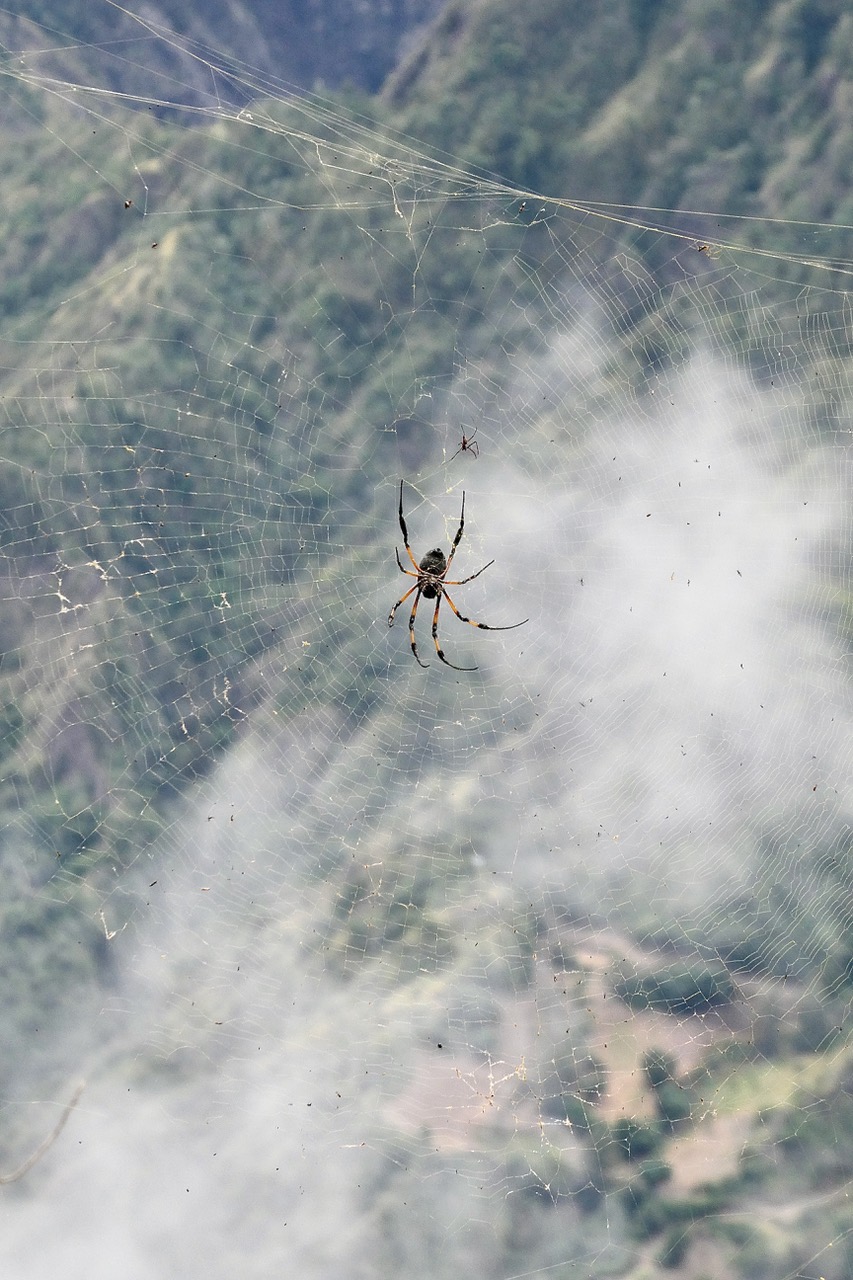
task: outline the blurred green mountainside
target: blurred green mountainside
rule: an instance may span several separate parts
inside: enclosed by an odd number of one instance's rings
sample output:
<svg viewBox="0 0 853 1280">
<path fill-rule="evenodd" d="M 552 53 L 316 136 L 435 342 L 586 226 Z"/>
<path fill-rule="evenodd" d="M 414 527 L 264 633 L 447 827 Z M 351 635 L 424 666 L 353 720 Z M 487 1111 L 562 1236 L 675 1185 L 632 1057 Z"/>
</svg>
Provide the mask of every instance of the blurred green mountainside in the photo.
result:
<svg viewBox="0 0 853 1280">
<path fill-rule="evenodd" d="M 466 162 L 486 167 L 519 186 L 550 195 L 663 209 L 706 210 L 745 216 L 851 223 L 853 201 L 848 184 L 853 136 L 849 107 L 853 58 L 853 16 L 842 0 L 746 0 L 734 6 L 723 0 L 620 0 L 595 6 L 547 0 L 525 7 L 498 0 L 481 5 L 448 4 L 428 40 L 391 75 L 382 96 L 400 111 L 412 133 L 442 145 Z M 773 232 L 776 250 L 794 247 L 780 242 L 778 227 Z"/>
<path fill-rule="evenodd" d="M 373 5 L 355 4 L 348 0 L 154 0 L 150 3 L 73 0 L 23 0 L 13 9 L 0 12 L 0 46 L 12 50 L 40 51 L 39 68 L 79 83 L 96 83 L 122 93 L 140 93 L 147 97 L 178 98 L 187 105 L 207 101 L 212 89 L 232 105 L 244 105 L 245 96 L 227 76 L 228 69 L 250 68 L 256 76 L 269 77 L 306 89 L 351 85 L 375 93 L 382 85 L 406 47 L 440 10 L 441 0 L 389 0 Z M 214 73 L 206 59 L 211 47 L 219 51 L 212 60 L 222 73 Z"/>
<path fill-rule="evenodd" d="M 379 706 L 384 675 L 365 652 L 366 603 L 336 619 L 337 633 L 307 656 L 291 648 L 318 579 L 330 589 L 387 556 L 387 532 L 370 509 L 379 475 L 376 438 L 459 348 L 473 349 L 498 386 L 506 344 L 524 345 L 550 283 L 561 283 L 560 221 L 504 214 L 528 201 L 491 192 L 474 266 L 458 203 L 436 185 L 404 226 L 389 194 L 416 192 L 403 163 L 376 188 L 375 156 L 309 166 L 293 141 L 293 107 L 269 100 L 250 109 L 276 124 L 256 147 L 243 124 L 99 102 L 97 118 L 19 80 L 10 52 L 4 68 L 0 299 L 0 858 L 7 889 L 0 910 L 0 962 L 8 975 L 3 1018 L 11 1045 L 106 975 L 105 937 L 94 910 L 108 867 L 128 865 L 158 832 L 169 803 L 219 759 L 243 719 L 262 703 L 273 658 L 290 677 L 276 710 L 285 717 L 325 703 L 362 718 Z M 735 220 L 696 215 L 690 234 L 790 255 L 763 278 L 764 303 L 787 303 L 797 288 L 843 288 L 846 277 L 810 267 L 808 257 L 844 261 L 847 232 L 816 232 L 799 222 L 853 223 L 853 15 L 841 0 L 610 0 L 606 2 L 450 3 L 393 67 L 351 68 L 341 111 L 358 113 L 398 155 L 400 132 L 525 191 L 548 197 L 736 214 Z M 853 931 L 846 909 L 852 853 L 845 845 L 809 870 L 838 908 L 820 924 L 814 963 L 832 997 L 845 1002 L 853 963 Z M 816 921 L 769 903 L 759 931 L 745 943 L 734 911 L 708 948 L 742 974 L 780 971 L 799 927 L 814 936 Z M 96 83 L 100 52 L 114 36 L 114 9 L 53 3 L 25 13 L 85 42 L 54 57 L 63 74 Z M 727 999 L 729 974 L 705 962 L 694 973 L 626 979 L 620 998 L 644 1009 L 714 1007 Z M 611 258 L 620 244 L 665 274 L 666 237 L 615 223 L 583 232 L 566 220 L 566 243 Z M 678 348 L 678 316 L 641 309 L 627 338 L 665 363 Z M 833 389 L 848 386 L 848 348 L 837 332 L 811 349 Z M 214 7 L 182 5 L 192 36 L 215 48 L 229 42 Z M 834 1011 L 795 1028 L 777 1051 L 818 1049 L 831 1037 Z M 406 882 L 407 912 L 435 940 L 427 891 Z M 155 67 L 160 90 L 172 68 L 200 99 L 194 73 L 171 54 Z M 390 900 L 382 947 L 412 946 Z M 280 5 L 253 6 L 255 26 L 280 39 Z M 143 92 L 147 42 L 128 60 L 129 91 Z M 340 135 L 320 121 L 321 155 L 332 158 Z M 428 428 L 407 443 L 421 462 L 433 444 Z M 669 1094 L 652 1145 L 677 1121 Z M 19 20 L 4 40 L 13 51 L 30 28 Z M 807 1141 L 786 1113 L 791 1151 Z M 507 298 L 517 302 L 515 329 L 507 329 Z M 169 217 L 143 222 L 143 210 L 169 209 Z M 666 1070 L 654 1086 L 662 1099 L 671 1081 Z M 321 63 L 309 83 L 333 79 Z M 428 13 L 408 8 L 412 27 Z"/>
<path fill-rule="evenodd" d="M 124 860 L 145 841 L 145 814 L 211 765 L 254 698 L 253 671 L 297 617 L 316 574 L 348 573 L 348 559 L 328 496 L 358 511 L 372 490 L 373 433 L 399 416 L 407 395 L 463 342 L 500 369 L 500 341 L 526 341 L 520 306 L 517 333 L 492 333 L 490 317 L 502 295 L 540 306 L 530 280 L 560 279 L 559 231 L 499 225 L 480 234 L 491 253 L 477 256 L 476 288 L 453 202 L 426 201 L 408 236 L 373 195 L 371 161 L 313 172 L 296 162 L 285 132 L 266 134 L 258 152 L 243 148 L 240 126 L 163 120 L 142 109 L 112 128 L 105 106 L 102 123 L 18 82 L 10 69 L 5 85 L 0 271 L 2 442 L 0 533 L 3 551 L 1 813 L 42 852 L 38 881 L 70 854 L 83 880 L 104 858 Z M 853 152 L 853 17 L 842 3 L 559 3 L 549 0 L 523 7 L 495 0 L 487 5 L 448 4 L 429 36 L 394 70 L 378 99 L 357 99 L 361 117 L 425 140 L 532 192 L 796 219 L 850 221 L 849 158 Z M 341 698 L 340 671 L 359 646 L 359 621 L 353 616 L 335 651 L 302 665 L 293 703 Z M 53 5 L 52 26 L 86 34 L 81 72 L 106 38 L 115 12 L 87 7 Z M 662 238 L 609 226 L 606 253 L 619 238 L 653 262 Z M 143 198 L 172 212 L 154 249 L 138 218 Z M 768 233 L 794 255 L 813 244 L 801 227 L 784 226 Z M 302 554 L 301 529 L 328 525 L 327 553 Z M 101 331 L 96 368 L 73 340 L 89 336 L 93 311 Z M 790 283 L 833 283 L 797 261 L 783 264 Z M 291 437 L 280 427 L 290 402 L 276 391 L 282 369 L 298 412 Z M 740 241 L 760 244 L 764 224 L 745 222 L 735 228 Z M 411 289 L 414 272 L 428 303 L 412 325 Z M 356 698 L 362 710 L 378 695 L 368 667 Z M 667 332 L 667 323 L 654 325 L 655 358 L 665 362 Z M 824 359 L 840 369 L 847 355 L 836 334 Z M 230 210 L 248 193 L 261 212 L 237 217 Z M 649 351 L 647 308 L 638 317 L 636 341 Z M 373 522 L 365 516 L 362 543 L 374 545 Z M 811 251 L 843 257 L 826 238 Z M 697 235 L 716 230 L 699 218 Z"/>
</svg>

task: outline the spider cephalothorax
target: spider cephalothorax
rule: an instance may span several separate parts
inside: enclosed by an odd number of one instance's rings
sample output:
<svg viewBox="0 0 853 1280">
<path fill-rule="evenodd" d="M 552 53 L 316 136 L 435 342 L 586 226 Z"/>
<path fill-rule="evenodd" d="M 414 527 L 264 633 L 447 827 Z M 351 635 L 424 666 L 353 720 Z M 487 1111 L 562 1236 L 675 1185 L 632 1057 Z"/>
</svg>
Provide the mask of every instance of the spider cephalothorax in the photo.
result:
<svg viewBox="0 0 853 1280">
<path fill-rule="evenodd" d="M 431 578 L 441 579 L 447 570 L 447 562 L 443 553 L 439 548 L 435 548 L 424 555 L 418 567 L 421 575 L 426 579 Z M 440 587 L 427 581 L 422 589 L 422 595 L 429 599 L 437 597 Z"/>
<path fill-rule="evenodd" d="M 447 660 L 438 641 L 438 621 L 441 602 L 444 597 L 458 619 L 480 629 L 495 630 L 514 629 L 528 620 L 506 626 L 497 627 L 471 620 L 459 612 L 446 589 L 447 585 L 462 585 L 477 577 L 495 561 L 490 561 L 477 572 L 462 580 L 448 580 L 446 576 L 463 534 L 465 498 L 463 491 L 460 524 L 447 558 L 439 547 L 428 551 L 418 564 L 408 543 L 408 534 L 403 512 L 403 481 L 400 483 L 399 522 L 406 551 L 414 569 L 403 568 L 397 548 L 395 552 L 398 566 L 403 573 L 416 578 L 416 583 L 393 605 L 388 618 L 388 626 L 393 626 L 397 609 L 414 593 L 415 597 L 409 621 L 410 644 L 415 658 L 423 668 L 429 665 L 420 659 L 416 645 L 414 626 L 418 607 L 421 597 L 436 600 L 432 624 L 432 635 L 438 657 L 445 664 L 457 670 L 476 670 L 476 667 L 459 667 Z"/>
</svg>

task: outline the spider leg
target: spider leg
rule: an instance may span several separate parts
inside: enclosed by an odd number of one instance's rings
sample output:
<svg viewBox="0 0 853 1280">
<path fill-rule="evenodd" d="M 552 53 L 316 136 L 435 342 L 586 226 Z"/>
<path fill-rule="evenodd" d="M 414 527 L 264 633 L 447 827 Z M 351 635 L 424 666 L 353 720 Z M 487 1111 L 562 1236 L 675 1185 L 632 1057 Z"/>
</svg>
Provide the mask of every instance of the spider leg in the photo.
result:
<svg viewBox="0 0 853 1280">
<path fill-rule="evenodd" d="M 462 440 L 459 447 L 449 461 L 453 461 L 459 454 L 465 451 L 471 452 L 474 457 L 479 456 L 479 447 L 473 442 L 478 429 L 478 424 L 475 424 L 469 437 L 463 429 L 462 434 Z"/>
<path fill-rule="evenodd" d="M 456 670 L 465 671 L 477 670 L 477 667 L 461 667 L 454 664 L 447 660 L 442 649 L 439 644 L 438 633 L 438 625 L 439 611 L 442 598 L 446 593 L 440 590 L 437 595 L 432 625 L 432 635 L 438 657 L 444 664 Z"/>
<path fill-rule="evenodd" d="M 449 568 L 455 553 L 463 534 L 464 524 L 465 491 L 462 492 L 462 504 L 459 528 L 453 541 L 446 563 L 445 574 Z"/>
<path fill-rule="evenodd" d="M 403 483 L 402 479 L 400 483 L 399 516 L 399 522 L 403 537 L 405 548 L 416 571 L 420 568 L 417 563 L 409 545 L 407 529 L 403 513 Z"/>
<path fill-rule="evenodd" d="M 503 630 L 514 629 L 526 623 L 530 619 L 525 619 L 518 623 L 505 626 L 494 626 L 473 620 L 461 614 L 453 602 L 449 595 L 445 590 L 444 594 L 451 608 L 459 620 L 467 623 L 480 629 L 495 630 Z"/>
<path fill-rule="evenodd" d="M 395 615 L 399 607 L 411 596 L 413 592 L 417 590 L 417 582 L 395 603 L 390 612 L 388 618 L 388 626 L 390 627 L 394 625 Z"/>
<path fill-rule="evenodd" d="M 415 599 L 410 617 L 409 626 L 409 635 L 412 651 L 417 661 L 422 667 L 426 668 L 430 665 L 421 660 L 418 654 L 417 650 L 414 630 L 414 626 L 417 612 L 422 593 L 422 589 L 416 583 L 416 587 L 412 589 L 416 591 Z"/>
<path fill-rule="evenodd" d="M 492 560 L 485 565 L 482 569 L 462 580 L 449 580 L 443 579 L 445 585 L 461 585 L 472 580 L 478 576 L 496 561 Z"/>
<path fill-rule="evenodd" d="M 395 546 L 395 553 L 397 560 L 398 566 L 402 572 L 411 576 L 417 576 L 419 575 L 410 570 L 406 570 L 402 564 L 400 560 L 398 549 Z"/>
</svg>

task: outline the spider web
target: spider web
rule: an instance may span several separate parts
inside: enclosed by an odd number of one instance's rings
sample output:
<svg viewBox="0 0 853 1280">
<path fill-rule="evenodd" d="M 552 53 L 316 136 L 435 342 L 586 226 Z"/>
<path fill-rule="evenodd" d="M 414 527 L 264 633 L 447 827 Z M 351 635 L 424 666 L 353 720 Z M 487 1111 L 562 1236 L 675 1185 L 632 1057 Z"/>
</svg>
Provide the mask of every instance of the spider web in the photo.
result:
<svg viewBox="0 0 853 1280">
<path fill-rule="evenodd" d="M 57 180 L 38 196 L 48 283 L 36 318 L 10 292 L 2 337 L 5 969 L 5 1165 L 14 1169 L 59 1118 L 77 1076 L 88 1081 L 62 1136 L 0 1209 L 6 1273 L 111 1275 L 304 1276 L 639 1275 L 643 1265 L 697 1274 L 844 1276 L 848 1273 L 851 711 L 848 681 L 850 318 L 835 229 L 809 227 L 808 254 L 768 250 L 771 228 L 697 215 L 655 215 L 555 202 L 507 187 L 329 103 L 218 65 L 216 97 L 196 108 L 69 83 L 26 55 L 5 68 L 20 165 L 33 139 Z M 417 625 L 424 672 L 409 652 L 405 607 L 389 632 L 387 612 L 406 585 L 394 561 L 400 479 L 413 553 L 451 545 L 465 492 L 466 530 L 453 564 L 460 577 L 496 563 L 453 596 L 466 616 L 518 632 L 476 632 L 442 611 L 441 642 L 457 673 L 435 660 L 426 605 Z M 10 262 L 31 230 L 29 207 L 4 236 Z M 458 448 L 476 427 L 479 458 Z"/>
</svg>

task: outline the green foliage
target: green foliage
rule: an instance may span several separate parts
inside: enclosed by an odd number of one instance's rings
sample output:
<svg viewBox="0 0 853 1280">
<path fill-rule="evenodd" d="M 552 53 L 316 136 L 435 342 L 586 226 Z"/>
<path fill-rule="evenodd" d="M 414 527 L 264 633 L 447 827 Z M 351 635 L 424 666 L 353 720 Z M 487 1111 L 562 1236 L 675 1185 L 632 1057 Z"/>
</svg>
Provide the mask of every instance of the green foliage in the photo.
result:
<svg viewBox="0 0 853 1280">
<path fill-rule="evenodd" d="M 571 1128 L 583 1134 L 589 1133 L 592 1127 L 594 1112 L 593 1105 L 576 1094 L 568 1093 L 546 1096 L 541 1103 L 542 1114 L 548 1118 L 567 1122 Z"/>
<path fill-rule="evenodd" d="M 657 1089 L 674 1078 L 676 1063 L 675 1057 L 663 1049 L 649 1049 L 642 1057 L 642 1068 L 651 1087 Z"/>
<path fill-rule="evenodd" d="M 562 1201 L 572 1200 L 579 1195 L 583 1196 L 584 1212 L 589 1212 L 598 1207 L 601 1198 L 591 1181 L 586 1154 L 581 1150 L 561 1151 L 557 1148 L 543 1149 L 541 1145 L 515 1138 L 504 1165 L 504 1175 L 516 1195 L 520 1194 L 527 1202 L 537 1202 L 554 1208 Z"/>
<path fill-rule="evenodd" d="M 804 996 L 789 1016 L 794 1028 L 792 1047 L 795 1052 L 804 1053 L 823 1053 L 835 1044 L 842 1032 L 843 1012 L 829 1007 L 827 1001 L 818 995 L 812 994 Z"/>
<path fill-rule="evenodd" d="M 646 1240 L 658 1235 L 665 1229 L 668 1219 L 667 1207 L 661 1199 L 652 1193 L 645 1185 L 631 1183 L 622 1193 L 621 1200 L 629 1219 L 631 1233 L 637 1240 Z"/>
<path fill-rule="evenodd" d="M 662 1120 L 668 1129 L 675 1129 L 679 1123 L 689 1121 L 693 1112 L 694 1098 L 691 1090 L 671 1080 L 663 1083 L 655 1090 L 656 1104 Z"/>
<path fill-rule="evenodd" d="M 689 1244 L 689 1236 L 686 1230 L 681 1226 L 675 1226 L 668 1231 L 665 1241 L 658 1255 L 661 1266 L 665 1269 L 670 1270 L 677 1269 L 683 1263 Z"/>
<path fill-rule="evenodd" d="M 650 1188 L 656 1188 L 668 1182 L 672 1175 L 671 1165 L 659 1157 L 652 1157 L 641 1164 L 638 1170 L 638 1174 L 643 1183 Z"/>
<path fill-rule="evenodd" d="M 648 1125 L 632 1119 L 622 1118 L 614 1123 L 611 1128 L 611 1136 L 616 1145 L 616 1150 L 624 1161 L 646 1161 L 651 1157 L 658 1157 L 663 1147 L 664 1138 L 659 1126 Z"/>
<path fill-rule="evenodd" d="M 11 892 L 12 885 L 19 881 L 19 870 L 7 852 L 1 863 L 6 891 L 0 911 L 0 963 L 4 976 L 2 1009 L 3 1035 L 0 1039 L 0 1072 L 10 1084 L 26 1064 L 31 1078 L 48 1064 L 55 1066 L 55 1037 L 62 1036 L 68 1052 L 75 1051 L 78 1033 L 102 1002 L 102 983 L 109 975 L 104 933 L 93 914 L 84 881 L 69 881 L 61 875 L 60 861 L 54 858 L 49 892 Z"/>
<path fill-rule="evenodd" d="M 660 1193 L 652 1181 L 634 1178 L 622 1192 L 622 1198 L 629 1216 L 632 1233 L 637 1239 L 648 1239 L 664 1234 L 664 1240 L 658 1251 L 658 1258 L 663 1268 L 676 1269 L 683 1260 L 690 1244 L 700 1230 L 704 1232 L 716 1223 L 717 1216 L 729 1209 L 737 1189 L 721 1183 L 706 1186 L 687 1196 L 675 1197 Z M 732 1236 L 742 1224 L 734 1224 Z"/>
<path fill-rule="evenodd" d="M 334 897 L 330 922 L 319 924 L 318 931 L 326 965 L 344 975 L 353 977 L 365 963 L 386 959 L 393 952 L 395 972 L 411 977 L 445 968 L 457 957 L 458 950 L 445 908 L 447 883 L 428 858 L 418 859 L 409 853 L 396 859 L 389 856 L 374 879 L 369 869 L 353 864 L 332 882 Z M 472 1014 L 472 1023 L 480 1019 Z"/>
<path fill-rule="evenodd" d="M 680 1122 L 689 1120 L 693 1111 L 694 1098 L 693 1091 L 675 1080 L 676 1061 L 673 1056 L 662 1050 L 649 1050 L 643 1057 L 642 1064 L 645 1075 L 654 1091 L 656 1107 L 664 1126 L 671 1130 Z"/>
<path fill-rule="evenodd" d="M 849 889 L 853 881 L 853 839 L 847 827 L 843 826 L 801 857 L 784 883 L 774 882 L 759 903 L 748 893 L 723 903 L 705 924 L 707 939 L 729 967 L 751 975 L 766 974 L 807 979 L 820 975 L 827 990 L 838 991 L 849 986 L 853 978 L 853 917 L 849 905 Z M 780 839 L 770 839 L 757 852 L 760 867 L 771 867 L 780 856 Z M 820 1042 L 814 1009 L 805 1020 L 811 1022 L 811 1032 L 803 1028 L 804 1039 Z M 792 1010 L 793 1020 L 801 1016 Z M 793 1024 L 786 1020 L 786 1032 Z"/>
<path fill-rule="evenodd" d="M 553 1119 L 565 1119 L 582 1130 L 589 1128 L 590 1110 L 602 1099 L 607 1089 L 607 1074 L 601 1062 L 591 1054 L 579 1053 L 566 1049 L 554 1057 L 551 1064 L 552 1070 L 543 1078 L 541 1109 L 543 1115 Z"/>
<path fill-rule="evenodd" d="M 614 983 L 614 991 L 629 1007 L 653 1009 L 681 1016 L 693 1013 L 700 1013 L 731 1001 L 734 991 L 732 980 L 723 966 L 698 961 L 691 963 L 677 961 L 666 969 L 655 972 L 627 972 Z"/>
<path fill-rule="evenodd" d="M 833 0 L 787 4 L 753 0 L 735 6 L 723 1 L 685 6 L 658 0 L 632 0 L 604 7 L 545 0 L 526 10 L 501 0 L 470 12 L 450 8 L 431 45 L 393 82 L 392 100 L 403 107 L 404 127 L 421 138 L 503 175 L 524 189 L 567 197 L 593 196 L 603 202 L 847 223 L 849 146 L 853 131 L 840 87 L 846 82 L 853 37 L 843 9 Z M 747 223 L 742 232 L 761 247 L 779 248 L 784 229 Z M 840 228 L 826 235 L 824 255 L 844 258 Z M 713 221 L 697 220 L 697 235 L 712 235 Z M 499 92 L 495 86 L 495 66 L 501 67 Z M 792 227 L 792 251 L 799 232 Z"/>
<path fill-rule="evenodd" d="M 34 803 L 30 811 L 30 818 L 42 846 L 52 851 L 57 858 L 63 860 L 63 867 L 67 869 L 74 865 L 75 855 L 96 851 L 100 842 L 99 829 L 104 813 L 104 805 L 88 803 L 85 792 L 73 784 L 64 783 L 54 788 L 52 797 L 45 795 L 43 808 Z M 90 858 L 85 865 L 91 865 Z"/>
<path fill-rule="evenodd" d="M 807 1107 L 796 1106 L 784 1109 L 774 1120 L 775 1141 L 787 1160 L 798 1169 L 800 1178 L 808 1177 L 817 1187 L 825 1187 L 844 1181 L 853 1176 L 853 1097 L 842 1087 L 828 1095 L 810 1100 Z"/>
</svg>

